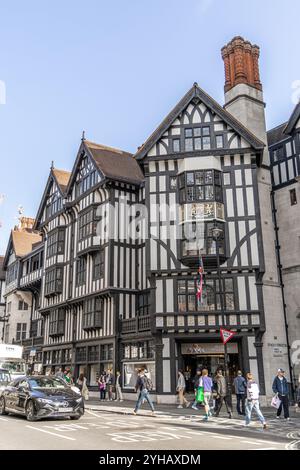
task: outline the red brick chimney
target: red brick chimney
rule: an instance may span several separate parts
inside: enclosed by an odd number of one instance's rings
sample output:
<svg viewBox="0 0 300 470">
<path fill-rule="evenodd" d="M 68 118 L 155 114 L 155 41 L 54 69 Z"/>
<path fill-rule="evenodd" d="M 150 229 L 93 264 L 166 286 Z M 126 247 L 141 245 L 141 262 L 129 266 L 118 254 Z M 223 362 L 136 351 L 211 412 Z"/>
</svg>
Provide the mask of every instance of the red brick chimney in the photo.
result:
<svg viewBox="0 0 300 470">
<path fill-rule="evenodd" d="M 258 45 L 253 45 L 240 36 L 236 36 L 225 46 L 223 47 L 221 51 L 225 69 L 225 93 L 238 84 L 247 84 L 259 90 L 262 90 L 262 85 L 260 81 L 258 60 L 260 51 Z"/>
</svg>

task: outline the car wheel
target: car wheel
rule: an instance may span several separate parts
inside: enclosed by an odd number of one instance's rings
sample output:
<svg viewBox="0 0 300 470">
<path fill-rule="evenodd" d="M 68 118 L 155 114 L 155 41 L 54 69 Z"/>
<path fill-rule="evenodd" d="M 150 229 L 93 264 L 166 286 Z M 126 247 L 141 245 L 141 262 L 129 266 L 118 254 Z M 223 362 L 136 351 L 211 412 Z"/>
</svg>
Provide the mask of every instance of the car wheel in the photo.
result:
<svg viewBox="0 0 300 470">
<path fill-rule="evenodd" d="M 81 416 L 79 415 L 77 416 L 70 416 L 71 420 L 76 420 L 80 419 Z"/>
<path fill-rule="evenodd" d="M 5 415 L 8 413 L 5 410 L 5 401 L 4 397 L 1 397 L 0 400 L 0 415 Z"/>
<path fill-rule="evenodd" d="M 35 412 L 34 405 L 32 401 L 29 401 L 26 406 L 26 417 L 28 421 L 35 421 Z"/>
</svg>

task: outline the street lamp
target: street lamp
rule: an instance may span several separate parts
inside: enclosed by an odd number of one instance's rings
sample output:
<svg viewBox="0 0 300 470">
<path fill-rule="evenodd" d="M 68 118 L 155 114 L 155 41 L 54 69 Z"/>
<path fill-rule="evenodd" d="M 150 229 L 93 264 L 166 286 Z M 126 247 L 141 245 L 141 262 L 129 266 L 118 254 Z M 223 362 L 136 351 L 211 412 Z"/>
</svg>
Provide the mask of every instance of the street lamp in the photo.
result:
<svg viewBox="0 0 300 470">
<path fill-rule="evenodd" d="M 224 294 L 220 265 L 220 251 L 219 242 L 223 239 L 224 233 L 223 229 L 216 226 L 214 226 L 212 230 L 212 237 L 216 244 L 217 271 L 218 276 L 219 288 L 220 303 L 222 322 L 222 326 L 225 327 L 226 325 L 225 319 L 226 319 L 225 313 L 223 292 Z M 230 380 L 229 373 L 228 362 L 228 357 L 227 342 L 224 345 L 224 354 L 225 370 L 225 374 L 230 405 L 232 405 L 232 393 Z"/>
</svg>

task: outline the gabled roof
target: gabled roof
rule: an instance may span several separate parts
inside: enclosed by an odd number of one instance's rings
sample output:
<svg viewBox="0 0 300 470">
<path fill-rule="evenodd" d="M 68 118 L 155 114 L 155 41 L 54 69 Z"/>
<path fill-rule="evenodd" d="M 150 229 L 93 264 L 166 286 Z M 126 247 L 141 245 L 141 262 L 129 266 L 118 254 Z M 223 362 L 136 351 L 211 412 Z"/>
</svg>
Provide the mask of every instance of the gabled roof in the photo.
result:
<svg viewBox="0 0 300 470">
<path fill-rule="evenodd" d="M 35 230 L 42 216 L 43 211 L 48 193 L 53 182 L 54 179 L 60 192 L 63 197 L 65 193 L 67 188 L 67 187 L 71 174 L 69 171 L 61 170 L 51 167 L 50 171 L 44 192 L 42 196 L 40 204 L 37 213 L 34 226 Z"/>
<path fill-rule="evenodd" d="M 86 140 L 84 143 L 96 164 L 105 177 L 120 181 L 131 182 L 137 184 L 142 184 L 144 177 L 140 167 L 133 157 L 131 153 L 91 142 Z"/>
<path fill-rule="evenodd" d="M 279 125 L 274 128 L 269 130 L 267 133 L 267 137 L 268 145 L 269 147 L 278 143 L 283 140 L 287 139 L 288 137 L 288 135 L 284 133 L 284 130 L 287 124 L 286 122 L 284 123 Z"/>
<path fill-rule="evenodd" d="M 284 132 L 286 134 L 291 134 L 295 126 L 300 118 L 300 100 L 299 102 L 295 107 L 292 113 L 290 118 L 285 127 Z"/>
<path fill-rule="evenodd" d="M 88 154 L 95 166 L 105 178 L 128 183 L 139 185 L 143 182 L 144 178 L 143 174 L 138 164 L 133 157 L 131 153 L 114 148 L 95 143 L 84 139 L 81 143 L 68 185 L 67 192 L 69 192 L 76 178 L 76 171 L 83 153 Z"/>
<path fill-rule="evenodd" d="M 52 171 L 54 177 L 56 181 L 58 186 L 62 193 L 65 193 L 66 189 L 67 188 L 71 173 L 67 171 L 63 170 L 58 170 L 60 169 L 53 168 Z"/>
<path fill-rule="evenodd" d="M 4 258 L 3 267 L 6 267 L 8 261 L 9 255 L 11 248 L 13 249 L 15 254 L 17 258 L 23 257 L 32 251 L 37 245 L 35 245 L 42 242 L 42 238 L 37 232 L 32 229 L 24 229 L 15 228 L 11 232 L 5 256 Z"/>
<path fill-rule="evenodd" d="M 146 141 L 138 150 L 134 156 L 138 160 L 143 159 L 148 152 L 152 147 L 162 136 L 173 122 L 195 97 L 199 98 L 204 104 L 219 116 L 231 127 L 238 133 L 245 138 L 255 150 L 262 151 L 264 147 L 264 143 L 260 140 L 232 115 L 221 106 L 211 97 L 199 87 L 196 82 L 192 87 L 166 117 L 162 122 Z"/>
<path fill-rule="evenodd" d="M 35 244 L 36 244 L 42 241 L 41 236 L 37 233 L 28 229 L 23 230 L 12 230 L 12 241 L 14 250 L 17 257 L 21 257 L 31 252 Z"/>
</svg>

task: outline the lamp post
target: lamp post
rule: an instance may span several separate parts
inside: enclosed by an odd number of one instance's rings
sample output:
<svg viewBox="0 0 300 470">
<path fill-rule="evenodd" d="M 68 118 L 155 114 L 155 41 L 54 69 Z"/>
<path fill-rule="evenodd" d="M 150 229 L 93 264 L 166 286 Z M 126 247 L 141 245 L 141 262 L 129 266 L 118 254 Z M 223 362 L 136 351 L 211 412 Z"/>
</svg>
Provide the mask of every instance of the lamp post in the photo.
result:
<svg viewBox="0 0 300 470">
<path fill-rule="evenodd" d="M 219 287 L 220 305 L 222 321 L 222 326 L 225 327 L 226 325 L 225 319 L 226 319 L 225 313 L 224 300 L 223 293 L 224 295 L 220 265 L 220 248 L 219 244 L 220 240 L 222 240 L 224 233 L 222 229 L 216 226 L 212 230 L 212 237 L 216 244 L 217 271 L 218 277 Z M 228 366 L 229 360 L 228 356 L 227 343 L 225 343 L 224 348 L 225 376 L 226 380 L 230 406 L 232 405 L 232 392 L 229 374 L 229 368 Z"/>
</svg>

